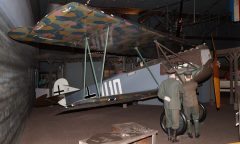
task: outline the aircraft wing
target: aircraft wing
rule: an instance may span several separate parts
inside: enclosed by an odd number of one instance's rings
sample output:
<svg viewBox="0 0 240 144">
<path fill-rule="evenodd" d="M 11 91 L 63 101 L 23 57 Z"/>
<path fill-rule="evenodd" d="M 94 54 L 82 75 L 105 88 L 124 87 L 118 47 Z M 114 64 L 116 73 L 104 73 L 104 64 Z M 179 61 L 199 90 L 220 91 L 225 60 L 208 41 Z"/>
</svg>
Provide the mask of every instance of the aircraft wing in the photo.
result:
<svg viewBox="0 0 240 144">
<path fill-rule="evenodd" d="M 69 111 L 79 109 L 91 108 L 105 106 L 117 104 L 126 103 L 136 101 L 149 99 L 157 97 L 157 94 L 158 90 L 152 90 L 150 91 L 141 92 L 135 93 L 125 94 L 110 96 L 102 97 L 98 98 L 94 98 L 84 99 L 80 101 L 74 103 L 74 105 L 67 108 L 66 111 Z"/>
<path fill-rule="evenodd" d="M 109 37 L 108 42 L 107 53 L 112 54 L 118 55 L 133 56 L 137 56 L 137 54 L 133 48 L 137 46 L 144 57 L 149 58 L 156 58 L 158 57 L 156 48 L 153 41 L 156 40 L 171 49 L 172 51 L 177 52 L 194 47 L 181 39 L 177 38 L 165 33 L 159 32 L 154 31 L 143 27 L 137 24 L 132 23 L 124 19 L 111 15 L 106 14 L 102 11 L 88 7 L 84 5 L 74 2 L 72 2 L 57 9 L 53 11 L 47 15 L 33 27 L 28 28 L 24 27 L 21 27 L 13 29 L 8 33 L 11 38 L 15 40 L 27 43 L 41 43 L 45 44 L 63 46 L 67 48 L 71 47 L 78 48 L 83 50 L 85 43 L 85 38 L 88 37 L 89 39 L 89 46 L 92 51 L 103 51 L 105 42 L 106 32 L 107 27 L 109 26 Z"/>
</svg>

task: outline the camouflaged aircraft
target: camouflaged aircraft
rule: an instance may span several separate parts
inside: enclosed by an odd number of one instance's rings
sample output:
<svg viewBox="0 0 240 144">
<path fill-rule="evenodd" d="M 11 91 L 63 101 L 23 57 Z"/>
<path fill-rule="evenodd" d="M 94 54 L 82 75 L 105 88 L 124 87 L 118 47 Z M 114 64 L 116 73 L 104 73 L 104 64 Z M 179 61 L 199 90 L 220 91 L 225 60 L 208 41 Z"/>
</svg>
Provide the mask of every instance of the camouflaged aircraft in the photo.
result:
<svg viewBox="0 0 240 144">
<path fill-rule="evenodd" d="M 166 33 L 155 31 L 131 22 L 122 18 L 107 14 L 100 10 L 77 3 L 73 2 L 66 5 L 59 7 L 48 14 L 33 27 L 20 27 L 12 29 L 8 34 L 12 39 L 29 44 L 40 43 L 49 45 L 62 46 L 65 48 L 75 48 L 80 50 L 84 54 L 83 87 L 79 89 L 68 87 L 68 82 L 63 79 L 56 82 L 54 87 L 52 96 L 64 95 L 63 99 L 59 101 L 59 104 L 69 109 L 74 109 L 95 107 L 120 103 L 126 103 L 132 101 L 148 99 L 157 97 L 158 88 L 160 83 L 168 77 L 166 72 L 168 68 L 174 68 L 177 72 L 179 79 L 183 81 L 182 79 L 184 71 L 193 71 L 193 77 L 197 82 L 201 82 L 212 74 L 212 60 L 210 52 L 206 45 L 193 45 L 183 40 Z M 145 65 L 129 72 L 125 72 L 103 80 L 103 76 L 106 54 L 133 57 L 139 57 Z M 91 52 L 101 52 L 103 57 L 102 68 L 100 75 L 100 80 L 97 80 L 92 58 Z M 90 61 L 95 84 L 90 86 L 86 86 L 86 68 L 87 56 Z M 151 62 L 145 62 L 144 58 L 153 59 Z M 78 94 L 71 95 L 72 91 L 76 91 Z"/>
</svg>

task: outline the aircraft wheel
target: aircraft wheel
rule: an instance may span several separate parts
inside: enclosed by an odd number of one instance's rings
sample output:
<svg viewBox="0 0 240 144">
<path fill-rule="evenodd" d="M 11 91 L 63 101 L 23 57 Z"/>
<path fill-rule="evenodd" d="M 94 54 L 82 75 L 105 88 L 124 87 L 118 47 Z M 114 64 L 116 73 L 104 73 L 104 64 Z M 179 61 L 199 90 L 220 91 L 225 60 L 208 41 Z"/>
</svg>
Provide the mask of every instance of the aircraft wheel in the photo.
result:
<svg viewBox="0 0 240 144">
<path fill-rule="evenodd" d="M 179 128 L 177 130 L 177 135 L 181 135 L 184 134 L 187 128 L 187 121 L 185 116 L 181 111 L 180 113 L 180 117 Z M 166 122 L 166 118 L 164 110 L 160 116 L 160 125 L 164 132 L 167 134 Z"/>
<path fill-rule="evenodd" d="M 200 103 L 199 104 L 199 122 L 203 122 L 206 118 L 207 115 L 207 111 L 204 105 Z"/>
</svg>

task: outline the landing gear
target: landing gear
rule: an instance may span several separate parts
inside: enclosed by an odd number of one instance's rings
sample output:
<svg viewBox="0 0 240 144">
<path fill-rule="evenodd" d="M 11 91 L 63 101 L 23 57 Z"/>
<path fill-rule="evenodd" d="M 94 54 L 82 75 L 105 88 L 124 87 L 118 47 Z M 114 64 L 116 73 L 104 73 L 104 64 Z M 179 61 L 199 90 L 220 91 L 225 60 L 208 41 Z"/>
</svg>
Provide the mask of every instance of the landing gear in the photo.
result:
<svg viewBox="0 0 240 144">
<path fill-rule="evenodd" d="M 181 111 L 180 113 L 180 117 L 179 128 L 177 130 L 176 135 L 180 135 L 184 134 L 187 128 L 187 120 L 185 116 Z M 160 117 L 160 125 L 163 130 L 167 135 L 168 131 L 167 133 L 166 123 L 166 119 L 165 112 L 163 112 Z"/>
<path fill-rule="evenodd" d="M 200 103 L 199 104 L 199 121 L 200 123 L 204 121 L 205 120 L 207 115 L 207 111 L 204 105 Z"/>
<path fill-rule="evenodd" d="M 179 127 L 177 130 L 177 135 L 181 135 L 185 133 L 187 129 L 187 120 L 183 112 L 181 110 L 180 114 L 180 118 Z M 203 107 L 205 106 L 199 103 L 199 122 L 203 122 L 206 118 L 207 112 L 205 107 Z M 160 125 L 163 130 L 167 135 L 168 132 L 166 126 L 166 119 L 165 112 L 163 111 L 160 117 Z"/>
</svg>

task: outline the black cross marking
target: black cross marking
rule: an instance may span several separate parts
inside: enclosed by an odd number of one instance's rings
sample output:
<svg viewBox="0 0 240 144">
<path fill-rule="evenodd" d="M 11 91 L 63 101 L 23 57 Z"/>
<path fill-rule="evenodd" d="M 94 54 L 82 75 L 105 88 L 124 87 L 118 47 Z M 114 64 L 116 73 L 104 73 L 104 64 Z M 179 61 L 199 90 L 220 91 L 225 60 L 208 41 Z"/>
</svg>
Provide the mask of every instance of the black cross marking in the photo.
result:
<svg viewBox="0 0 240 144">
<path fill-rule="evenodd" d="M 90 91 L 87 85 L 86 89 L 87 87 L 87 95 L 89 96 L 90 95 Z"/>
<path fill-rule="evenodd" d="M 86 89 L 87 87 L 87 96 L 84 98 L 90 98 L 96 96 L 96 93 L 90 94 L 90 91 L 87 85 Z"/>
<path fill-rule="evenodd" d="M 58 86 L 58 91 L 57 91 L 53 93 L 58 93 L 60 96 L 61 92 L 64 92 L 64 90 L 60 90 L 59 84 Z"/>
</svg>

